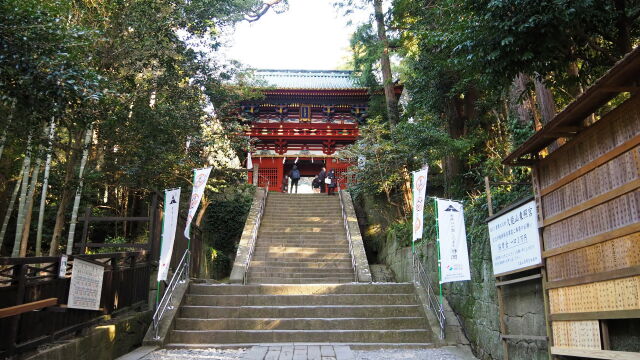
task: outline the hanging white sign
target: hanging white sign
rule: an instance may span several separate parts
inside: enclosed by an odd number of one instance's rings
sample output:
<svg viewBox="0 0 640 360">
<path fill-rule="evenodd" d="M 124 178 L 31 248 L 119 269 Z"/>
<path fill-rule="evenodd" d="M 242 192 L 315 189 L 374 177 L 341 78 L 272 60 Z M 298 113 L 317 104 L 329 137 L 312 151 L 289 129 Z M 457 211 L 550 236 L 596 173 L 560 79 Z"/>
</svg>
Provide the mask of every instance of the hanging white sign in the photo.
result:
<svg viewBox="0 0 640 360">
<path fill-rule="evenodd" d="M 248 152 L 247 161 L 247 163 L 246 168 L 248 169 L 252 169 L 253 167 L 252 159 L 251 154 L 251 152 Z"/>
<path fill-rule="evenodd" d="M 497 275 L 541 264 L 542 263 L 541 250 L 538 228 L 538 219 L 536 203 L 532 200 L 488 222 L 489 228 L 489 234 L 494 275 Z"/>
<path fill-rule="evenodd" d="M 423 234 L 424 208 L 427 181 L 428 167 L 427 165 L 421 170 L 412 173 L 413 175 L 413 234 L 412 239 L 413 241 L 420 240 Z"/>
<path fill-rule="evenodd" d="M 470 280 L 470 273 L 463 208 L 462 204 L 451 200 L 437 199 L 439 241 L 440 243 L 441 277 L 440 283 L 444 283 L 458 281 Z"/>
<path fill-rule="evenodd" d="M 104 272 L 104 266 L 76 258 L 73 261 L 72 272 L 68 298 L 68 308 L 91 310 L 99 310 Z"/>
<path fill-rule="evenodd" d="M 212 167 L 207 167 L 209 168 L 197 169 L 194 170 L 194 181 L 192 193 L 189 205 L 189 209 L 187 219 L 185 226 L 184 236 L 190 240 L 190 226 L 192 222 L 194 216 L 202 198 Z"/>
<path fill-rule="evenodd" d="M 172 255 L 174 242 L 176 233 L 179 211 L 180 195 L 181 191 L 180 187 L 175 189 L 169 189 L 165 190 L 164 207 L 164 213 L 163 217 L 161 250 L 160 255 L 157 281 L 166 281 Z"/>
</svg>

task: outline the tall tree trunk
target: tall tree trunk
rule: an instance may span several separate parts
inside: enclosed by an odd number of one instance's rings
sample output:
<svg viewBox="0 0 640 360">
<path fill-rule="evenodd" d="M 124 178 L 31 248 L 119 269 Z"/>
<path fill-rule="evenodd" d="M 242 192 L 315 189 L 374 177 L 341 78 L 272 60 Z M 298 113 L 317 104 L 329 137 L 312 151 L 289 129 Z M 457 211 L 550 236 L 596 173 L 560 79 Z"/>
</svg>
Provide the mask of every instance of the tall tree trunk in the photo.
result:
<svg viewBox="0 0 640 360">
<path fill-rule="evenodd" d="M 65 169 L 65 177 L 62 186 L 62 190 L 58 207 L 56 213 L 55 224 L 52 234 L 49 252 L 49 256 L 54 256 L 58 254 L 58 249 L 63 229 L 65 225 L 65 213 L 72 196 L 71 185 L 72 181 L 73 181 L 77 150 L 73 144 L 77 144 L 81 140 L 82 132 L 75 134 L 75 140 L 70 138 L 68 144 L 69 150 L 67 154 L 67 159 Z"/>
<path fill-rule="evenodd" d="M 15 108 L 15 101 L 13 101 L 9 111 L 9 113 L 7 117 L 7 123 L 1 137 L 0 138 L 0 160 L 5 146 L 7 135 L 8 129 L 11 123 L 13 117 L 13 113 Z"/>
<path fill-rule="evenodd" d="M 514 79 L 509 94 L 509 106 L 512 112 L 516 114 L 520 124 L 524 126 L 532 126 L 536 131 L 541 129 L 542 125 L 534 104 L 532 97 L 527 89 L 527 86 L 531 80 L 527 75 L 520 73 Z"/>
<path fill-rule="evenodd" d="M 616 25 L 617 32 L 616 47 L 618 52 L 621 57 L 628 53 L 632 50 L 631 29 L 631 23 L 629 18 L 626 13 L 626 0 L 614 0 L 614 3 L 617 14 Z"/>
<path fill-rule="evenodd" d="M 19 255 L 20 247 L 20 242 L 22 238 L 22 230 L 23 230 L 26 200 L 27 191 L 29 183 L 29 176 L 31 168 L 30 164 L 31 162 L 31 136 L 29 136 L 24 161 L 23 159 L 21 189 L 20 194 L 17 219 L 16 224 L 16 229 L 14 241 L 14 245 L 12 251 L 12 257 L 16 257 Z"/>
<path fill-rule="evenodd" d="M 41 256 L 41 250 L 43 227 L 46 199 L 48 188 L 48 184 L 50 168 L 52 157 L 52 150 L 53 140 L 55 132 L 55 117 L 52 117 L 49 131 L 48 140 L 48 145 L 44 173 L 41 195 L 39 210 L 39 214 L 37 228 L 36 243 L 35 252 L 35 256 Z"/>
<path fill-rule="evenodd" d="M 200 209 L 196 218 L 195 224 L 199 227 L 200 227 L 207 209 L 208 207 L 211 203 L 212 202 L 208 199 L 203 198 L 202 201 Z"/>
<path fill-rule="evenodd" d="M 382 0 L 374 0 L 374 10 L 377 27 L 378 40 L 382 43 L 383 49 L 381 56 L 381 66 L 386 104 L 387 115 L 389 123 L 392 128 L 396 125 L 399 119 L 398 100 L 395 94 L 395 92 L 390 63 L 389 48 L 389 42 L 386 33 L 384 19 L 384 15 L 382 7 Z"/>
<path fill-rule="evenodd" d="M 2 228 L 0 230 L 0 254 L 1 250 L 3 244 L 6 231 L 15 203 L 18 194 L 21 187 L 22 177 L 20 177 L 16 180 L 16 184 L 13 192 L 2 224 Z"/>
<path fill-rule="evenodd" d="M 84 170 L 89 154 L 89 149 L 93 135 L 93 124 L 92 122 L 86 132 L 83 144 L 83 152 L 79 172 L 79 183 L 76 192 L 72 210 L 70 226 L 67 242 L 66 254 L 71 256 L 73 249 L 73 243 L 75 235 L 75 230 L 77 222 L 77 218 L 80 202 L 83 185 L 83 176 Z"/>
<path fill-rule="evenodd" d="M 535 79 L 534 83 L 536 95 L 536 99 L 538 104 L 541 115 L 542 124 L 545 125 L 555 117 L 556 113 L 556 106 L 551 92 L 539 79 Z"/>
<path fill-rule="evenodd" d="M 448 126 L 448 130 L 449 136 L 453 139 L 457 139 L 463 136 L 465 123 L 464 114 L 464 105 L 462 100 L 456 96 L 453 96 L 449 99 L 446 111 Z M 460 157 L 460 154 L 451 154 L 445 158 L 444 165 L 445 178 L 447 183 L 445 188 L 448 188 L 455 180 L 461 172 L 463 168 L 463 164 Z"/>
<path fill-rule="evenodd" d="M 39 157 L 36 161 L 31 179 L 31 184 L 29 185 L 29 189 L 25 211 L 25 219 L 23 227 L 20 248 L 20 257 L 25 257 L 27 252 L 28 245 L 28 241 L 30 230 L 33 208 L 35 193 L 41 165 L 41 160 Z"/>
</svg>

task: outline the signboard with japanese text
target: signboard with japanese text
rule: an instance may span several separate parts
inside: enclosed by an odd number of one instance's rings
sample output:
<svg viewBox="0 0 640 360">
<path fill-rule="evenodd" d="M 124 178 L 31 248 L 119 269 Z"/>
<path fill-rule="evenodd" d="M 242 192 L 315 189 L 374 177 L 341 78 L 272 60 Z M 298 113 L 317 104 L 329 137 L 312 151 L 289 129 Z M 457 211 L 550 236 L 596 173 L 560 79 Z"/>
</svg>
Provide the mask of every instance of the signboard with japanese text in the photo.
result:
<svg viewBox="0 0 640 360">
<path fill-rule="evenodd" d="M 68 299 L 68 308 L 91 310 L 99 310 L 104 272 L 104 266 L 96 264 L 75 257 L 73 262 L 72 273 Z"/>
<path fill-rule="evenodd" d="M 538 228 L 538 218 L 536 204 L 533 200 L 491 220 L 488 224 L 494 275 L 498 275 L 542 264 L 541 249 Z"/>
<path fill-rule="evenodd" d="M 440 258 L 441 276 L 440 284 L 444 283 L 470 280 L 470 270 L 464 218 L 464 212 L 463 205 L 456 201 L 441 199 L 437 199 L 437 209 Z"/>
</svg>

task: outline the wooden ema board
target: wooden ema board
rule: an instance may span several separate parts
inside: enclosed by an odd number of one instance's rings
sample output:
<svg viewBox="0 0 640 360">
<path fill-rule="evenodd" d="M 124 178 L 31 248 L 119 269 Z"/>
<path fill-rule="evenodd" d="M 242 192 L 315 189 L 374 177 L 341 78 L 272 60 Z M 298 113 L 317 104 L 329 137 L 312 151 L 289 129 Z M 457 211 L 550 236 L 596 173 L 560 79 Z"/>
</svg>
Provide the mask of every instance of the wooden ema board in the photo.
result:
<svg viewBox="0 0 640 360">
<path fill-rule="evenodd" d="M 547 316 L 551 355 L 568 354 L 572 356 L 592 357 L 584 354 L 598 354 L 604 359 L 622 359 L 622 352 L 606 351 L 609 340 L 605 324 L 600 319 L 614 318 L 615 312 L 640 310 L 640 277 L 637 270 L 640 265 L 640 166 L 640 96 L 634 96 L 585 130 L 538 162 L 534 170 L 534 182 L 541 215 L 541 232 L 543 240 L 545 263 L 545 288 Z M 632 353 L 640 359 L 640 354 Z"/>
<path fill-rule="evenodd" d="M 613 110 L 587 130 L 579 134 L 568 143 L 552 153 L 538 163 L 539 169 L 539 184 L 543 195 L 547 193 L 547 188 L 551 187 L 573 173 L 585 167 L 590 163 L 605 155 L 617 147 L 627 142 L 640 134 L 640 123 L 637 112 L 640 107 L 640 96 L 635 96 Z"/>
<path fill-rule="evenodd" d="M 627 310 L 635 310 L 640 309 L 640 276 L 611 280 L 567 287 L 553 289 L 549 289 L 550 314 L 565 313 L 593 312 Z"/>
<path fill-rule="evenodd" d="M 545 250 L 549 250 L 605 233 L 630 225 L 636 224 L 640 222 L 640 190 L 636 190 L 579 213 L 566 219 L 547 226 L 543 230 L 543 234 Z"/>
<path fill-rule="evenodd" d="M 630 235 L 570 251 L 554 256 L 547 258 L 547 275 L 548 281 L 556 281 L 570 279 L 605 272 L 617 270 L 640 265 L 640 233 L 635 233 Z"/>
<path fill-rule="evenodd" d="M 559 347 L 563 347 L 601 350 L 600 328 L 599 321 L 595 320 L 590 321 L 554 321 L 552 324 L 554 346 Z"/>
</svg>

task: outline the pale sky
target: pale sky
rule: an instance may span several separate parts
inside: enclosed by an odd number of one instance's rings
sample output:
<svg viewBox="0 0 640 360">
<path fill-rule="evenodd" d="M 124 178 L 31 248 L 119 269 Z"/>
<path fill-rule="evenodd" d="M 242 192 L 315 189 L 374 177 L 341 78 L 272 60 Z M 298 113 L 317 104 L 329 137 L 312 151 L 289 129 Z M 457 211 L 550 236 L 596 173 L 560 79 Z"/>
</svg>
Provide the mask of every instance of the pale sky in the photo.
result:
<svg viewBox="0 0 640 360">
<path fill-rule="evenodd" d="M 281 14 L 277 14 L 271 11 L 256 22 L 250 23 L 244 22 L 237 25 L 234 33 L 230 35 L 228 44 L 229 48 L 225 52 L 229 58 L 237 60 L 251 67 L 261 69 L 307 69 L 311 70 L 336 69 L 347 62 L 350 57 L 349 44 L 350 37 L 355 29 L 355 25 L 347 26 L 348 18 L 343 17 L 332 5 L 334 0 L 289 0 L 289 10 Z M 354 23 L 363 22 L 368 19 L 368 14 L 358 14 L 350 17 Z"/>
</svg>

